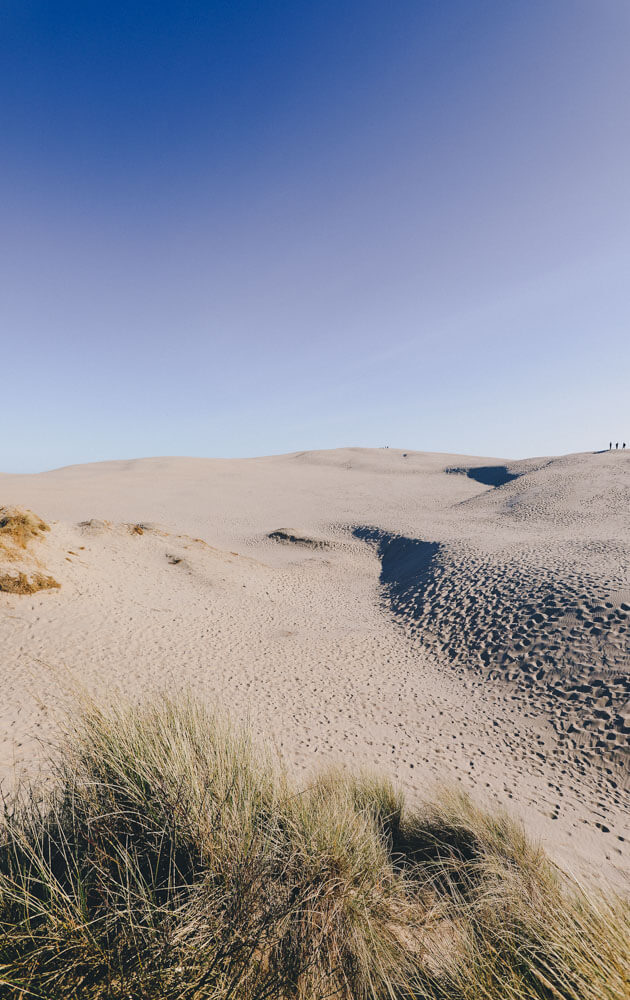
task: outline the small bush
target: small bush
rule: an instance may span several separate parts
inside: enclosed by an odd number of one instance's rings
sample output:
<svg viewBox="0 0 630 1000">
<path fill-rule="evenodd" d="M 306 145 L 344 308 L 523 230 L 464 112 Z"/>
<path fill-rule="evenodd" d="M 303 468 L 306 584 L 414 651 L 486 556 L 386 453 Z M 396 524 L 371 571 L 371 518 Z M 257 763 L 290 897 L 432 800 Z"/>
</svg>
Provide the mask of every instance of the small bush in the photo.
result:
<svg viewBox="0 0 630 1000">
<path fill-rule="evenodd" d="M 70 1000 L 190 998 L 196 1000 L 315 1000 L 332 996 L 347 1000 L 473 1000 L 600 1000 L 627 1000 L 628 958 L 624 945 L 630 926 L 628 905 L 616 899 L 591 898 L 558 873 L 512 820 L 482 812 L 461 796 L 449 796 L 424 813 L 406 812 L 400 792 L 376 776 L 330 772 L 298 791 L 279 767 L 245 735 L 189 699 L 139 708 L 124 705 L 104 710 L 89 703 L 65 733 L 53 766 L 53 781 L 42 789 L 24 787 L 7 803 L 0 833 L 0 983 L 6 996 Z"/>
</svg>

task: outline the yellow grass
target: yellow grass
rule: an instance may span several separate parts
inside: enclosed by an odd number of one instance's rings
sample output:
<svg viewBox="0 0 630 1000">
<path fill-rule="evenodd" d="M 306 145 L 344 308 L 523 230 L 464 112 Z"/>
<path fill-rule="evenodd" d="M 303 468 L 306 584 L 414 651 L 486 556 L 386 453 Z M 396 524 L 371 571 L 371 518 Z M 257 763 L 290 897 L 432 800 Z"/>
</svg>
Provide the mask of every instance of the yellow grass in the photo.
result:
<svg viewBox="0 0 630 1000">
<path fill-rule="evenodd" d="M 429 809 L 409 811 L 400 792 L 379 776 L 328 772 L 307 787 L 296 787 L 265 749 L 190 698 L 138 707 L 121 704 L 104 710 L 90 703 L 74 717 L 51 764 L 54 780 L 24 790 L 5 805 L 4 825 L 0 824 L 0 996 L 57 1000 L 354 1000 L 628 1000 L 630 906 L 615 896 L 587 892 L 557 871 L 513 819 L 481 810 L 460 794 L 445 795 Z"/>
<path fill-rule="evenodd" d="M 0 541 L 5 547 L 8 543 L 25 550 L 31 540 L 50 530 L 50 526 L 30 510 L 17 508 L 0 508 Z"/>
<path fill-rule="evenodd" d="M 0 511 L 0 558 L 2 562 L 12 564 L 19 563 L 18 568 L 0 566 L 0 592 L 16 595 L 29 595 L 42 590 L 57 588 L 61 585 L 51 576 L 29 566 L 33 562 L 37 565 L 38 561 L 27 551 L 32 541 L 37 539 L 50 530 L 50 526 L 41 518 L 29 510 L 20 508 L 10 508 L 2 507 Z"/>
<path fill-rule="evenodd" d="M 18 572 L 15 574 L 0 574 L 0 592 L 17 595 L 30 595 L 42 590 L 59 588 L 60 584 L 51 576 L 36 572 L 29 577 L 25 572 Z"/>
</svg>

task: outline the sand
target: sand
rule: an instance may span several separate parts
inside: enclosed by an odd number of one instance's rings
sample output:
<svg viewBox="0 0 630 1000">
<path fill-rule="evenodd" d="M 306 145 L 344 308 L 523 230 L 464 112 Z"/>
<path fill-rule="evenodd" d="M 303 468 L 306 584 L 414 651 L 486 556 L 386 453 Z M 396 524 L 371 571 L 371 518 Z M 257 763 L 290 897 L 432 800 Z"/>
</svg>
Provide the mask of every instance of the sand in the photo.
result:
<svg viewBox="0 0 630 1000">
<path fill-rule="evenodd" d="M 0 775 L 7 789 L 20 773 L 35 770 L 75 685 L 94 692 L 143 697 L 153 691 L 191 690 L 271 739 L 288 766 L 308 774 L 327 763 L 381 768 L 401 782 L 412 799 L 426 797 L 443 781 L 460 784 L 482 800 L 509 806 L 564 868 L 626 888 L 630 885 L 629 773 L 630 695 L 630 454 L 590 453 L 518 461 L 381 449 L 343 449 L 245 460 L 154 458 L 69 467 L 36 475 L 0 475 L 0 505 L 30 508 L 52 525 L 21 556 L 25 570 L 49 573 L 62 587 L 30 595 L 0 594 Z"/>
</svg>

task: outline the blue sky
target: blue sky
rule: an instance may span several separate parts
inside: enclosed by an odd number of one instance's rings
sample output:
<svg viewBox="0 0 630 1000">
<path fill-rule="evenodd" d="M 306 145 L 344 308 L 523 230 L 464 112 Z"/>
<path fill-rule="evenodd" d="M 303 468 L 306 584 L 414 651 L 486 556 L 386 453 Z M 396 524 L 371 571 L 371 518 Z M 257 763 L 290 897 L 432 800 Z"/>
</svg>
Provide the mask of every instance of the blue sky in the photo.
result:
<svg viewBox="0 0 630 1000">
<path fill-rule="evenodd" d="M 630 436 L 630 60 L 630 7 L 625 0 L 396 0 L 322 0 L 142 3 L 5 0 L 0 4 L 0 363 L 4 433 L 0 438 L 0 471 L 33 471 L 78 462 L 161 454 L 241 456 L 350 445 L 398 447 L 512 457 L 592 449 Z"/>
</svg>

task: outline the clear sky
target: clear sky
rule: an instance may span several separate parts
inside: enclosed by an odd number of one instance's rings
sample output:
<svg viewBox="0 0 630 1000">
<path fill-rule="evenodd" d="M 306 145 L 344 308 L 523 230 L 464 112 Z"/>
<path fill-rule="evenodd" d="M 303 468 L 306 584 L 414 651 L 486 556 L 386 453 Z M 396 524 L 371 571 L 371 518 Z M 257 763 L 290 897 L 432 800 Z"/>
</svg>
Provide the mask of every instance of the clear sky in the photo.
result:
<svg viewBox="0 0 630 1000">
<path fill-rule="evenodd" d="M 161 454 L 244 456 L 353 444 L 515 457 L 600 448 L 630 435 L 630 9 L 629 0 L 174 0 L 170 3 L 105 0 L 0 0 L 0 471 L 35 471 L 70 463 Z"/>
</svg>

